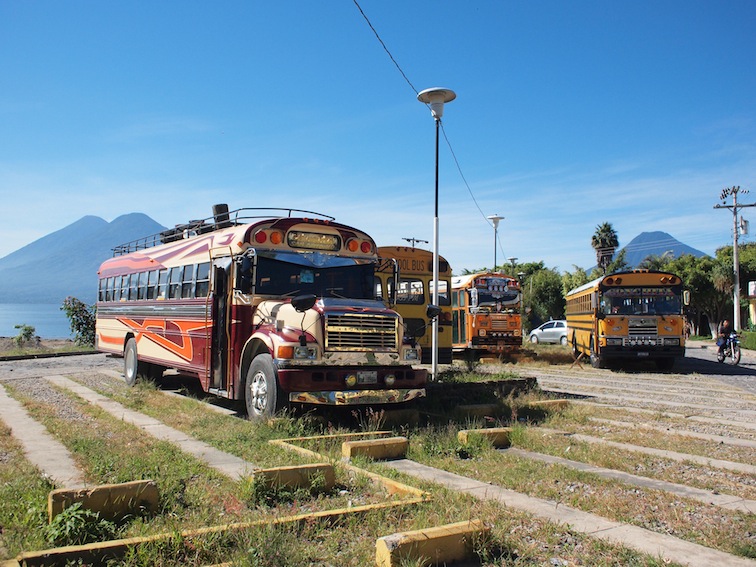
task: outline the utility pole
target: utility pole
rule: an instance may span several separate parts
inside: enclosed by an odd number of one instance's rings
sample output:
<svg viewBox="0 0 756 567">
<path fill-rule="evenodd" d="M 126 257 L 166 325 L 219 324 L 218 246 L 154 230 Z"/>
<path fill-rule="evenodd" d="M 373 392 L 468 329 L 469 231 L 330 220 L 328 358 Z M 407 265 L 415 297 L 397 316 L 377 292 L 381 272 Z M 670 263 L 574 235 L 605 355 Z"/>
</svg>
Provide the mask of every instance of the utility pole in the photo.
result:
<svg viewBox="0 0 756 567">
<path fill-rule="evenodd" d="M 744 205 L 737 202 L 738 194 L 747 194 L 749 191 L 738 186 L 724 188 L 721 192 L 720 197 L 723 203 L 715 205 L 714 208 L 726 208 L 731 210 L 733 214 L 733 260 L 734 282 L 733 303 L 734 301 L 733 322 L 733 331 L 740 331 L 740 292 L 738 246 L 738 236 L 739 232 L 738 219 L 738 210 L 743 208 L 756 206 L 756 203 Z M 728 205 L 724 204 L 730 194 L 733 199 L 733 205 Z"/>
<path fill-rule="evenodd" d="M 429 241 L 413 238 L 406 238 L 406 237 L 402 239 L 410 243 L 411 243 L 413 249 L 415 248 L 415 244 L 418 243 L 423 243 L 427 244 L 428 242 Z"/>
</svg>

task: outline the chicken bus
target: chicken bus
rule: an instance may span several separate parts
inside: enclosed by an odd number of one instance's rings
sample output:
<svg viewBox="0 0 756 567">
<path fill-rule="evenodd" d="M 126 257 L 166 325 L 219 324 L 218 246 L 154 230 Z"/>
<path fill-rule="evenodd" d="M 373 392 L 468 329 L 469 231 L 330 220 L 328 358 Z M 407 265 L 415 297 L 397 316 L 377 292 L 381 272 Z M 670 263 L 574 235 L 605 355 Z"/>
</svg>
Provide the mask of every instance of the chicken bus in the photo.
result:
<svg viewBox="0 0 756 567">
<path fill-rule="evenodd" d="M 495 355 L 500 357 L 520 352 L 522 345 L 521 296 L 520 284 L 517 279 L 501 273 L 486 272 L 452 277 L 452 343 L 454 353 L 474 358 L 484 355 Z"/>
<path fill-rule="evenodd" d="M 635 360 L 653 360 L 660 369 L 671 369 L 677 359 L 685 355 L 685 336 L 683 306 L 688 301 L 680 277 L 666 272 L 643 270 L 631 270 L 605 275 L 572 290 L 566 296 L 567 340 L 576 358 L 583 356 L 589 357 L 592 366 L 598 368 L 606 366 L 610 361 Z"/>
<path fill-rule="evenodd" d="M 384 246 L 378 248 L 379 257 L 394 261 L 384 263 L 382 269 L 377 272 L 377 294 L 402 316 L 408 336 L 413 337 L 422 348 L 422 362 L 429 365 L 432 361 L 432 321 L 427 312 L 427 305 L 432 302 L 433 288 L 433 253 L 426 250 L 404 246 Z M 438 318 L 438 363 L 449 365 L 452 361 L 451 305 L 449 295 L 452 271 L 448 263 L 443 257 L 439 256 L 439 287 L 438 300 L 440 311 Z M 394 269 L 398 270 L 398 279 L 394 273 Z"/>
<path fill-rule="evenodd" d="M 291 405 L 357 406 L 399 404 L 425 396 L 427 370 L 412 366 L 420 362 L 420 347 L 404 339 L 402 317 L 375 297 L 375 273 L 380 261 L 373 238 L 360 230 L 335 222 L 334 217 L 293 209 L 240 209 L 229 212 L 226 205 L 216 205 L 210 218 L 178 225 L 173 229 L 117 247 L 100 268 L 96 326 L 96 349 L 123 357 L 125 381 L 132 386 L 139 377 L 159 378 L 167 368 L 198 378 L 203 390 L 223 398 L 244 401 L 249 419 L 261 419 Z"/>
</svg>

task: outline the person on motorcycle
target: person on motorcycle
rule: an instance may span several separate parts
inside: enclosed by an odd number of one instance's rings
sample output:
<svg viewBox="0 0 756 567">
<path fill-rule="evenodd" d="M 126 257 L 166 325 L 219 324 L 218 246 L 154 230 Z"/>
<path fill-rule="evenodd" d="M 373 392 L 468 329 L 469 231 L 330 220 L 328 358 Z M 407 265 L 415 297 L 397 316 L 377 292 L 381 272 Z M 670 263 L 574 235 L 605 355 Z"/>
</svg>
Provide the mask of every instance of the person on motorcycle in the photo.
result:
<svg viewBox="0 0 756 567">
<path fill-rule="evenodd" d="M 730 335 L 733 331 L 732 327 L 729 321 L 726 319 L 722 321 L 722 322 L 719 328 L 718 333 L 717 345 L 718 345 L 720 353 L 724 351 L 725 346 Z"/>
</svg>

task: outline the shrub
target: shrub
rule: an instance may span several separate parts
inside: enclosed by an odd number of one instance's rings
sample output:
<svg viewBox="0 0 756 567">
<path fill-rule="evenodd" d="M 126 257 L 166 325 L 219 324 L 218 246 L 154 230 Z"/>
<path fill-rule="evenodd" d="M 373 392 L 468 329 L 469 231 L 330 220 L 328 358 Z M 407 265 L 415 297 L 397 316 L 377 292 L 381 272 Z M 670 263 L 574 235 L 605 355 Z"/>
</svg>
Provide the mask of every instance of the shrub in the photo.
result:
<svg viewBox="0 0 756 567">
<path fill-rule="evenodd" d="M 20 331 L 17 336 L 13 338 L 14 343 L 19 347 L 26 343 L 31 341 L 36 338 L 36 330 L 34 326 L 23 324 L 13 326 Z"/>
<path fill-rule="evenodd" d="M 95 305 L 89 306 L 76 298 L 70 296 L 65 299 L 61 308 L 66 314 L 69 320 L 71 330 L 74 334 L 74 342 L 80 346 L 94 346 L 95 340 L 95 330 L 96 310 Z"/>
</svg>

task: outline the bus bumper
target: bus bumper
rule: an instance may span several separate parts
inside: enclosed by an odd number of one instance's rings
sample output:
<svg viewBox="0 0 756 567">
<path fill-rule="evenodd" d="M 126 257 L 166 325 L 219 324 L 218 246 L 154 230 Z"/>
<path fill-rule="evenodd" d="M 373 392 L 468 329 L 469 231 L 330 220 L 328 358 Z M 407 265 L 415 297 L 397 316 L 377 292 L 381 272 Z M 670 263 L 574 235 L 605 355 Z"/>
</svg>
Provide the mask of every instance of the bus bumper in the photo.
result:
<svg viewBox="0 0 756 567">
<path fill-rule="evenodd" d="M 303 392 L 289 392 L 289 402 L 334 406 L 368 405 L 393 404 L 407 402 L 420 398 L 425 397 L 426 393 L 424 388 L 412 389 L 372 390 L 319 391 Z"/>
<path fill-rule="evenodd" d="M 640 346 L 635 348 L 606 346 L 601 348 L 600 357 L 605 360 L 618 359 L 631 359 L 640 360 L 645 359 L 654 360 L 668 358 L 679 358 L 684 357 L 685 352 L 685 348 L 680 346 L 656 347 L 644 347 Z"/>
</svg>

